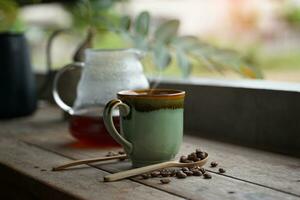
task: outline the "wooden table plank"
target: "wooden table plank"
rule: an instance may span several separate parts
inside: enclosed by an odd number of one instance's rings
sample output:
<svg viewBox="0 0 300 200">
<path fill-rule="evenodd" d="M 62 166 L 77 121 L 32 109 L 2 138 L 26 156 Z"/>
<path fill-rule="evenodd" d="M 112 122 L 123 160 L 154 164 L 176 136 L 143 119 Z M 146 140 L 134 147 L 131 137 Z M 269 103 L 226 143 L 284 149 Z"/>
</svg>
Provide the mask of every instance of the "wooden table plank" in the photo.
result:
<svg viewBox="0 0 300 200">
<path fill-rule="evenodd" d="M 220 167 L 225 167 L 227 171 L 226 175 L 258 184 L 273 188 L 293 194 L 294 194 L 300 197 L 300 159 L 273 153 L 240 146 L 205 139 L 194 136 L 185 137 L 186 145 L 182 146 L 187 152 L 193 150 L 197 145 L 208 151 L 213 159 L 220 162 Z M 218 168 L 213 168 L 210 170 L 217 172 Z"/>
<path fill-rule="evenodd" d="M 159 185 L 157 179 L 145 180 L 134 180 L 152 187 L 165 190 L 170 193 L 181 195 L 193 199 L 217 199 L 221 198 L 228 199 L 294 199 L 299 197 L 300 186 L 299 177 L 299 159 L 279 155 L 266 152 L 213 141 L 191 136 L 187 136 L 181 150 L 182 154 L 188 152 L 199 146 L 209 152 L 211 159 L 219 161 L 222 167 L 227 170 L 226 176 L 214 174 L 213 179 L 209 180 L 198 179 L 195 177 L 183 180 L 174 180 L 170 185 Z M 16 137 L 34 145 L 38 149 L 42 148 L 46 152 L 50 150 L 61 155 L 55 155 L 61 157 L 68 157 L 72 159 L 77 159 L 104 155 L 109 150 L 71 148 L 70 144 L 74 141 L 67 132 L 67 124 L 59 121 L 60 114 L 56 109 L 48 108 L 38 112 L 34 117 L 10 121 L 11 122 L 0 122 L 0 135 L 7 135 L 11 137 Z M 93 165 L 108 172 L 113 172 L 129 168 L 129 163 L 114 163 L 103 165 Z M 59 159 L 52 163 L 52 165 L 60 164 L 66 161 Z M 86 168 L 75 170 L 66 170 L 78 173 Z M 234 190 L 239 190 L 234 193 L 227 193 Z"/>
<path fill-rule="evenodd" d="M 271 189 L 246 182 L 242 180 L 237 180 L 234 178 L 223 176 L 224 175 L 213 174 L 213 180 L 204 180 L 203 178 L 197 177 L 188 178 L 184 180 L 173 178 L 171 184 L 167 185 L 163 185 L 159 184 L 159 179 L 138 180 L 138 178 L 134 178 L 133 180 L 158 189 L 162 189 L 176 195 L 184 196 L 189 199 L 203 199 L 208 200 L 221 198 L 226 200 L 234 198 L 241 199 L 249 199 L 253 198 L 262 199 L 298 199 L 299 197 L 281 192 Z M 74 141 L 71 137 L 66 134 L 65 135 L 59 134 L 53 134 L 52 137 L 48 137 L 40 135 L 39 137 L 35 136 L 24 139 L 30 143 L 49 150 L 69 157 L 74 159 L 78 159 L 90 157 L 103 156 L 110 150 L 94 149 L 89 150 L 85 149 L 80 149 L 66 148 L 66 144 L 70 144 L 70 141 Z M 108 164 L 91 165 L 109 172 L 115 172 L 129 169 L 131 166 L 129 162 L 115 162 Z M 194 150 L 196 146 L 186 141 L 181 151 L 190 152 L 190 148 Z M 193 139 L 195 141 L 199 141 L 199 139 L 187 137 L 187 140 Z M 213 154 L 212 155 L 216 154 L 213 149 L 207 151 Z M 230 168 L 224 167 L 230 171 Z M 58 165 L 64 163 L 56 163 Z M 214 156 L 210 157 L 214 159 Z"/>
<path fill-rule="evenodd" d="M 154 189 L 138 183 L 127 180 L 118 182 L 104 183 L 101 180 L 103 176 L 108 173 L 95 168 L 83 168 L 79 170 L 70 170 L 62 172 L 54 172 L 50 170 L 53 164 L 58 162 L 61 163 L 70 161 L 69 159 L 22 142 L 2 137 L 0 139 L 0 170 L 1 182 L 0 186 L 9 184 L 12 187 L 10 192 L 17 192 L 15 188 L 21 188 L 25 191 L 19 199 L 90 199 L 149 199 L 181 199 L 181 198 L 159 190 Z M 14 194 L 11 196 L 6 194 L 8 192 L 1 191 L 0 196 L 7 197 L 4 199 L 17 198 Z"/>
</svg>

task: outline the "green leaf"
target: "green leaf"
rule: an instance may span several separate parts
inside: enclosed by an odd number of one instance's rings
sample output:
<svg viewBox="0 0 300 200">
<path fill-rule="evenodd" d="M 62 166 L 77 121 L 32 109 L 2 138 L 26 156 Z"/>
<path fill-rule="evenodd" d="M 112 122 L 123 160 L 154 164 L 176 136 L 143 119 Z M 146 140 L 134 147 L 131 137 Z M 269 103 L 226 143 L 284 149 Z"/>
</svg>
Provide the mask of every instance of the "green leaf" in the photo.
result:
<svg viewBox="0 0 300 200">
<path fill-rule="evenodd" d="M 181 70 L 184 77 L 188 77 L 190 75 L 192 66 L 190 61 L 188 57 L 184 51 L 182 49 L 178 48 L 177 50 L 176 48 L 176 57 L 177 63 Z"/>
<path fill-rule="evenodd" d="M 170 20 L 160 25 L 156 30 L 154 34 L 155 39 L 160 43 L 169 43 L 177 34 L 180 22 L 178 21 L 180 20 Z"/>
<path fill-rule="evenodd" d="M 171 62 L 172 59 L 170 54 L 165 46 L 161 45 L 157 45 L 154 50 L 153 55 L 154 53 L 154 62 L 157 68 L 161 69 L 165 69 Z"/>
<path fill-rule="evenodd" d="M 141 50 L 147 51 L 148 49 L 148 45 L 147 41 L 144 37 L 140 35 L 135 35 L 137 36 L 133 36 L 131 37 L 134 44 L 135 48 L 137 48 Z"/>
<path fill-rule="evenodd" d="M 120 29 L 123 30 L 128 31 L 130 29 L 131 21 L 130 17 L 128 16 L 123 16 L 120 20 Z"/>
<path fill-rule="evenodd" d="M 98 10 L 104 10 L 108 9 L 112 7 L 114 2 L 113 0 L 91 0 L 88 2 L 90 2 L 93 9 Z"/>
<path fill-rule="evenodd" d="M 200 42 L 198 38 L 194 36 L 179 36 L 181 37 L 177 37 L 172 41 L 174 44 L 174 45 L 178 46 L 182 49 L 187 50 L 191 50 L 196 48 L 199 47 Z"/>
<path fill-rule="evenodd" d="M 137 17 L 135 21 L 135 32 L 140 35 L 145 36 L 148 34 L 149 30 L 150 18 L 150 14 L 148 12 L 144 11 L 145 12 L 140 13 Z"/>
</svg>

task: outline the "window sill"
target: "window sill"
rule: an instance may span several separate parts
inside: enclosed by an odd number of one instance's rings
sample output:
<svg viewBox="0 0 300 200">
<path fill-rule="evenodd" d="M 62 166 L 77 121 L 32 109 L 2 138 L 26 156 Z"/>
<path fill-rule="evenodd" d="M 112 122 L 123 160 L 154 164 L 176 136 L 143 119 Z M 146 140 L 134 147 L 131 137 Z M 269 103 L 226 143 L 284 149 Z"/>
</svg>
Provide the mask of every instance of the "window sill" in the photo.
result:
<svg viewBox="0 0 300 200">
<path fill-rule="evenodd" d="M 239 80 L 235 81 L 227 80 L 199 79 L 179 80 L 165 79 L 160 82 L 158 87 L 163 88 L 174 88 L 184 90 L 187 92 L 185 104 L 185 131 L 199 134 L 203 137 L 215 139 L 258 148 L 300 157 L 300 84 L 285 83 L 261 80 Z M 151 82 L 157 82 L 153 78 Z"/>
</svg>

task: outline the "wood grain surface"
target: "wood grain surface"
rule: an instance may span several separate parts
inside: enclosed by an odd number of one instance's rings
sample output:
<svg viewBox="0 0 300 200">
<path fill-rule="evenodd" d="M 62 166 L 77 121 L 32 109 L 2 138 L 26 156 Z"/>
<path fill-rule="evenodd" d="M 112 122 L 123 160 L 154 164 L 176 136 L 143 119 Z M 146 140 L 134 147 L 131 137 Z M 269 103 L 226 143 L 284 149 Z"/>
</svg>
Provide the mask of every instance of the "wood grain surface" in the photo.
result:
<svg viewBox="0 0 300 200">
<path fill-rule="evenodd" d="M 230 144 L 213 141 L 185 134 L 183 145 L 178 156 L 188 153 L 199 147 L 208 152 L 210 157 L 210 161 L 217 161 L 220 165 L 216 168 L 205 167 L 212 173 L 212 179 L 208 180 L 198 177 L 189 177 L 185 179 L 170 178 L 172 182 L 166 185 L 160 184 L 159 178 L 147 179 L 133 178 L 116 182 L 108 183 L 103 183 L 103 176 L 115 172 L 130 169 L 131 165 L 129 161 L 110 161 L 80 166 L 67 170 L 56 172 L 49 170 L 53 167 L 73 160 L 103 156 L 109 151 L 116 151 L 120 148 L 109 149 L 87 148 L 81 146 L 68 134 L 67 123 L 60 120 L 61 114 L 54 108 L 44 107 L 32 117 L 0 122 L 0 174 L 2 181 L 0 185 L 6 191 L 0 195 L 4 199 L 123 199 L 201 199 L 205 200 L 216 199 L 300 199 L 300 159 L 280 155 Z M 216 173 L 219 166 L 227 170 L 224 175 Z M 18 189 L 17 193 L 12 191 Z"/>
</svg>

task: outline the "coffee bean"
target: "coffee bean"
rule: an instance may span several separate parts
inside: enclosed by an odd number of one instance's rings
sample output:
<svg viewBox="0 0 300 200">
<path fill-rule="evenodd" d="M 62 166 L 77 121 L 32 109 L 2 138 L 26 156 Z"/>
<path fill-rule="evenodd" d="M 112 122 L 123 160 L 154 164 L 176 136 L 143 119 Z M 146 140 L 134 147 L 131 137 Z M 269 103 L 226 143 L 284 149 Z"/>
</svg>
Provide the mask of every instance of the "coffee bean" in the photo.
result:
<svg viewBox="0 0 300 200">
<path fill-rule="evenodd" d="M 193 170 L 192 172 L 194 176 L 201 176 L 203 174 L 198 170 Z"/>
<path fill-rule="evenodd" d="M 180 170 L 180 171 L 177 172 L 176 175 L 177 178 L 186 178 L 187 176 L 184 172 Z"/>
<path fill-rule="evenodd" d="M 194 152 L 188 155 L 188 160 L 192 160 L 193 161 L 196 157 L 197 159 L 197 154 Z"/>
<path fill-rule="evenodd" d="M 158 177 L 160 175 L 160 171 L 155 171 L 151 172 L 151 177 Z"/>
<path fill-rule="evenodd" d="M 106 155 L 106 157 L 109 157 L 119 155 L 113 152 L 108 152 Z"/>
<path fill-rule="evenodd" d="M 203 174 L 207 173 L 205 172 L 207 171 L 203 168 L 200 168 L 199 171 Z"/>
<path fill-rule="evenodd" d="M 197 153 L 195 154 L 199 153 L 202 153 L 203 151 L 199 148 L 197 148 L 195 152 Z"/>
<path fill-rule="evenodd" d="M 195 162 L 202 160 L 201 159 L 197 157 L 196 157 L 192 160 Z"/>
<path fill-rule="evenodd" d="M 141 175 L 143 179 L 147 179 L 151 177 L 151 175 L 149 174 L 143 174 Z"/>
<path fill-rule="evenodd" d="M 227 171 L 225 169 L 221 168 L 219 168 L 219 173 L 225 173 Z"/>
<path fill-rule="evenodd" d="M 192 176 L 193 174 L 193 172 L 191 171 L 185 171 L 184 173 L 188 176 Z"/>
<path fill-rule="evenodd" d="M 125 154 L 125 151 L 121 150 L 118 152 L 118 154 L 123 155 Z"/>
<path fill-rule="evenodd" d="M 187 160 L 188 159 L 187 156 L 181 156 L 180 158 L 180 162 L 183 163 L 185 163 Z"/>
<path fill-rule="evenodd" d="M 210 166 L 213 167 L 217 167 L 218 165 L 218 163 L 214 161 L 210 163 Z"/>
<path fill-rule="evenodd" d="M 208 173 L 204 173 L 203 175 L 205 179 L 211 179 L 213 177 Z"/>
<path fill-rule="evenodd" d="M 185 167 L 181 168 L 181 169 L 183 172 L 188 171 L 189 171 L 189 168 Z"/>
<path fill-rule="evenodd" d="M 160 182 L 163 184 L 167 184 L 171 182 L 171 180 L 169 179 L 160 179 Z"/>
<path fill-rule="evenodd" d="M 176 174 L 178 170 L 174 169 L 172 170 L 171 171 L 170 177 L 171 176 L 176 176 Z"/>
<path fill-rule="evenodd" d="M 161 177 L 166 177 L 170 176 L 170 172 L 168 171 L 162 171 L 159 173 L 163 176 Z"/>
<path fill-rule="evenodd" d="M 200 152 L 196 153 L 197 157 L 201 159 L 201 160 L 205 158 L 206 156 L 205 152 Z"/>
</svg>

